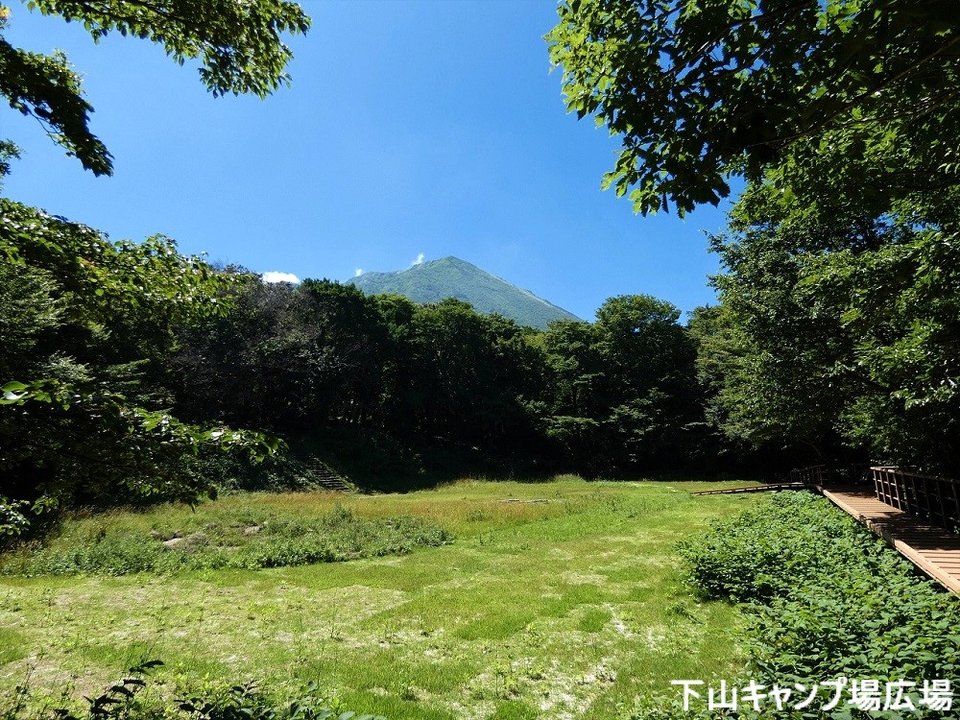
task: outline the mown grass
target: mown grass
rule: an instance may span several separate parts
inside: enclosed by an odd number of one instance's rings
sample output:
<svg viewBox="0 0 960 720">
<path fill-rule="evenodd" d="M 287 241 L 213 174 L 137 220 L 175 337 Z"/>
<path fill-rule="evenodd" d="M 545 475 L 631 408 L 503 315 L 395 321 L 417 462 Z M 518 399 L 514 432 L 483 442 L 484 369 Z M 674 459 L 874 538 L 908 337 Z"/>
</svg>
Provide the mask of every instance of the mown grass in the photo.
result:
<svg viewBox="0 0 960 720">
<path fill-rule="evenodd" d="M 33 685 L 51 694 L 93 692 L 144 657 L 164 660 L 157 680 L 181 691 L 252 678 L 278 692 L 316 679 L 353 709 L 398 719 L 539 718 L 607 719 L 628 711 L 638 693 L 670 691 L 670 679 L 732 677 L 742 665 L 739 610 L 724 603 L 699 603 L 682 583 L 676 543 L 704 531 L 712 519 L 735 513 L 757 501 L 753 496 L 690 497 L 694 484 L 586 482 L 567 476 L 545 484 L 465 481 L 436 490 L 394 495 L 339 497 L 324 493 L 230 496 L 196 509 L 168 507 L 145 513 L 120 513 L 71 520 L 56 544 L 94 532 L 102 538 L 175 531 L 184 534 L 215 522 L 232 527 L 238 514 L 253 512 L 304 523 L 330 515 L 338 502 L 361 521 L 407 516 L 444 528 L 457 539 L 450 545 L 418 548 L 404 556 L 374 557 L 348 562 L 267 569 L 182 569 L 171 575 L 0 577 L 0 695 L 7 694 L 29 674 Z"/>
</svg>

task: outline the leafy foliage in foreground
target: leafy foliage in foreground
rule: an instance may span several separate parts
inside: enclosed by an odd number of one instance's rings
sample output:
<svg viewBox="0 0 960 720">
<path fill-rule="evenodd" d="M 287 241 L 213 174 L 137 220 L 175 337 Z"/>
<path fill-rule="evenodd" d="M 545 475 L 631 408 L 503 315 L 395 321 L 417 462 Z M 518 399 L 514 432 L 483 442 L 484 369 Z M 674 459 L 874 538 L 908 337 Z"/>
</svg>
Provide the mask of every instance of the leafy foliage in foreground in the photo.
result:
<svg viewBox="0 0 960 720">
<path fill-rule="evenodd" d="M 849 195 L 862 198 L 893 197 L 920 189 L 935 193 L 946 183 L 956 183 L 958 43 L 956 4 L 943 0 L 836 0 L 772 3 L 758 0 L 566 0 L 558 5 L 559 23 L 547 37 L 553 62 L 564 67 L 563 87 L 568 109 L 582 118 L 592 116 L 621 139 L 622 148 L 614 169 L 605 176 L 603 185 L 629 197 L 638 211 L 648 213 L 674 205 L 682 213 L 704 203 L 716 204 L 730 193 L 729 176 L 739 174 L 758 182 L 768 168 L 780 165 L 819 184 L 825 176 L 845 175 L 854 182 Z M 891 151 L 898 153 L 896 161 L 875 162 Z M 821 167 L 818 160 L 830 157 L 840 161 Z"/>
<path fill-rule="evenodd" d="M 181 422 L 168 411 L 172 397 L 166 387 L 166 360 L 176 347 L 175 330 L 225 311 L 226 289 L 238 281 L 234 275 L 216 272 L 200 258 L 181 256 L 172 240 L 158 235 L 139 244 L 128 242 L 111 243 L 97 230 L 0 198 L 0 425 L 0 470 L 4 477 L 4 492 L 13 502 L 0 499 L 0 536 L 13 534 L 48 501 L 65 507 L 85 503 L 109 504 L 171 499 L 193 501 L 210 489 L 205 479 L 187 472 L 186 460 L 204 451 L 246 448 L 261 457 L 274 451 L 278 444 L 261 435 L 227 428 L 216 421 L 194 425 Z"/>
<path fill-rule="evenodd" d="M 85 574 L 120 575 L 138 572 L 168 573 L 182 570 L 232 568 L 253 569 L 344 561 L 368 557 L 405 554 L 420 546 L 438 546 L 450 541 L 451 535 L 441 527 L 418 518 L 402 516 L 373 519 L 358 518 L 347 508 L 339 506 L 326 516 L 299 518 L 274 514 L 254 504 L 211 521 L 209 516 L 174 528 L 157 524 L 148 532 L 134 528 L 108 528 L 96 518 L 73 526 L 72 531 L 52 540 L 44 547 L 28 545 L 9 555 L 0 566 L 0 574 L 42 575 Z"/>
<path fill-rule="evenodd" d="M 241 684 L 208 692 L 203 695 L 177 699 L 161 698 L 144 692 L 149 686 L 146 677 L 152 669 L 164 665 L 160 660 L 147 660 L 129 669 L 127 676 L 95 697 L 85 698 L 86 704 L 81 708 L 61 707 L 37 718 L 56 718 L 60 720 L 160 720 L 167 718 L 182 720 L 386 720 L 380 716 L 362 715 L 341 709 L 338 702 L 324 697 L 317 683 L 309 683 L 297 696 L 280 701 L 263 692 L 253 683 Z M 0 718 L 7 720 L 30 718 L 23 701 L 31 688 L 22 687 L 18 696 L 18 702 L 14 707 L 0 710 Z"/>
<path fill-rule="evenodd" d="M 181 65 L 186 59 L 199 59 L 201 81 L 213 95 L 250 93 L 263 98 L 289 79 L 284 69 L 293 55 L 282 39 L 283 34 L 304 34 L 311 23 L 299 4 L 282 0 L 258 0 L 244 3 L 222 0 L 170 4 L 161 0 L 109 0 L 92 3 L 81 0 L 31 0 L 26 5 L 46 15 L 57 15 L 69 22 L 77 21 L 97 41 L 113 32 L 151 40 L 161 45 L 169 56 Z M 112 174 L 112 157 L 104 145 L 89 129 L 89 116 L 93 109 L 82 93 L 81 77 L 61 51 L 46 55 L 14 47 L 2 37 L 10 11 L 0 5 L 0 94 L 14 110 L 37 120 L 51 138 L 96 175 Z"/>
<path fill-rule="evenodd" d="M 958 677 L 960 663 L 956 650 L 960 637 L 960 601 L 915 575 L 911 567 L 886 545 L 822 499 L 806 493 L 782 493 L 734 518 L 717 523 L 709 535 L 683 544 L 681 553 L 690 564 L 692 579 L 706 596 L 748 603 L 751 617 L 746 644 L 752 664 L 752 677 L 761 683 L 785 685 L 843 677 L 918 681 Z M 904 717 L 931 717 L 914 697 L 918 713 L 905 713 Z M 851 718 L 850 708 L 839 708 L 829 718 Z M 896 711 L 883 717 L 901 717 Z"/>
</svg>

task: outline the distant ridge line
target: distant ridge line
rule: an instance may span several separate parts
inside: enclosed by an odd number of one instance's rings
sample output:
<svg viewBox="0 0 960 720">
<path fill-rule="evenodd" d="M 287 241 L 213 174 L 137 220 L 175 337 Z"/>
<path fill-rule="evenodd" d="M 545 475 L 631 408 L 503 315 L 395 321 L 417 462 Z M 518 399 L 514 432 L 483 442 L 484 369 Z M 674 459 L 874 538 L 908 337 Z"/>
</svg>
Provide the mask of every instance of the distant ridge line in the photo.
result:
<svg viewBox="0 0 960 720">
<path fill-rule="evenodd" d="M 421 304 L 433 303 L 448 298 L 458 299 L 469 303 L 479 312 L 487 314 L 499 314 L 525 326 L 546 329 L 551 322 L 562 320 L 581 321 L 576 315 L 524 288 L 519 287 L 468 262 L 451 255 L 436 260 L 424 261 L 399 271 L 375 271 L 363 273 L 346 281 L 369 295 L 395 293 Z"/>
</svg>

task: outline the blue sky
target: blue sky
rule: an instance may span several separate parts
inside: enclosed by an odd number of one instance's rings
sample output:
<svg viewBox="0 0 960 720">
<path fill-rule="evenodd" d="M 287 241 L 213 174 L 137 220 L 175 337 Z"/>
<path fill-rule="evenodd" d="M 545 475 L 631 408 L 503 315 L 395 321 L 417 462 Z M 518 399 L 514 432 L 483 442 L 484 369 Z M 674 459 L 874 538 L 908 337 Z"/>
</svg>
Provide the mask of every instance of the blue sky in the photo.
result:
<svg viewBox="0 0 960 720">
<path fill-rule="evenodd" d="M 25 152 L 4 184 L 4 195 L 106 231 L 113 239 L 140 239 L 158 232 L 175 238 L 185 253 L 207 252 L 210 259 L 238 263 L 258 272 L 281 271 L 304 277 L 349 278 L 357 270 L 393 270 L 409 266 L 421 252 L 427 260 L 454 254 L 589 319 L 608 296 L 647 292 L 687 310 L 715 299 L 706 277 L 717 270 L 717 259 L 708 253 L 704 232 L 723 229 L 724 209 L 703 208 L 682 220 L 673 215 L 637 216 L 627 200 L 599 190 L 601 175 L 612 167 L 618 144 L 604 129 L 565 113 L 558 70 L 551 71 L 544 36 L 556 21 L 553 3 L 539 0 L 303 1 L 314 27 L 305 37 L 291 39 L 293 84 L 263 101 L 249 97 L 212 98 L 199 82 L 195 65 L 178 66 L 150 42 L 111 35 L 96 46 L 78 25 L 36 15 L 15 2 L 6 38 L 13 44 L 42 52 L 61 47 L 84 77 L 85 92 L 96 110 L 91 126 L 115 156 L 115 176 L 96 178 L 47 139 L 36 122 L 0 109 L 0 137 L 12 138 Z"/>
</svg>

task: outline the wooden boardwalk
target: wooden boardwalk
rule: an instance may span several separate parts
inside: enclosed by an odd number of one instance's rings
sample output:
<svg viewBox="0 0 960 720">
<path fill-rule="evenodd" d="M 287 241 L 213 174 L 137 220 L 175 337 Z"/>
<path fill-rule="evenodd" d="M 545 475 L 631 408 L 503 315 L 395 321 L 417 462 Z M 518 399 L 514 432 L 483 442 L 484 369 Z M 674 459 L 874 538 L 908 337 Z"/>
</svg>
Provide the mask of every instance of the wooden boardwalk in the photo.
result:
<svg viewBox="0 0 960 720">
<path fill-rule="evenodd" d="M 700 496 L 768 492 L 786 490 L 818 490 L 815 486 L 809 484 L 798 482 L 790 482 L 788 483 L 770 483 L 761 485 L 729 488 L 718 490 L 699 491 L 690 493 L 695 496 Z"/>
<path fill-rule="evenodd" d="M 960 536 L 944 529 L 927 523 L 877 499 L 872 488 L 867 487 L 830 489 L 819 487 L 821 493 L 839 507 L 863 523 L 876 534 L 884 538 L 906 558 L 928 575 L 952 592 L 960 594 Z"/>
</svg>

